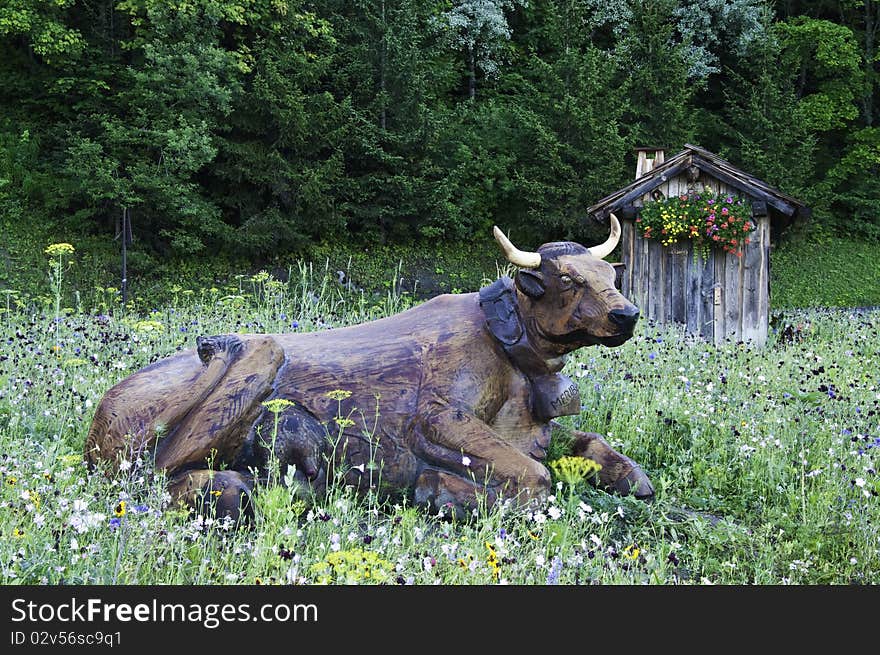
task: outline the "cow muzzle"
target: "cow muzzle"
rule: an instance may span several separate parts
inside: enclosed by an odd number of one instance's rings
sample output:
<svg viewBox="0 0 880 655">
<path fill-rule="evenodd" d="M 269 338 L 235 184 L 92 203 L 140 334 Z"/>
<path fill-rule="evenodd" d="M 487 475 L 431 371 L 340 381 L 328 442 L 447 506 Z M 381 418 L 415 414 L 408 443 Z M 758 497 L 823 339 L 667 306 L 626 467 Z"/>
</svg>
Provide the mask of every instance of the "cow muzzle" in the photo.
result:
<svg viewBox="0 0 880 655">
<path fill-rule="evenodd" d="M 640 314 L 639 309 L 633 305 L 627 305 L 626 307 L 613 309 L 609 312 L 608 317 L 611 324 L 618 328 L 621 332 L 628 333 L 632 333 Z"/>
</svg>

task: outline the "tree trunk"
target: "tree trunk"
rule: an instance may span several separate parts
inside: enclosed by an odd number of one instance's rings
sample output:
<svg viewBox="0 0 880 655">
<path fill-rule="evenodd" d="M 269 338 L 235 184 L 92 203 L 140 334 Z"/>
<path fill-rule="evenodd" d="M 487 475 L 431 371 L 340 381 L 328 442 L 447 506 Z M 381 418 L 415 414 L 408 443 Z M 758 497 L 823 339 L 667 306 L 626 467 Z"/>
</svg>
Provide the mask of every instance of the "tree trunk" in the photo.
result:
<svg viewBox="0 0 880 655">
<path fill-rule="evenodd" d="M 476 47 L 472 46 L 469 50 L 469 73 L 468 96 L 472 101 L 475 97 L 476 91 Z"/>
<path fill-rule="evenodd" d="M 875 40 L 877 25 L 876 15 L 877 4 L 871 0 L 864 0 L 864 7 L 865 28 L 864 47 L 865 75 L 865 90 L 863 96 L 863 116 L 866 127 L 871 127 L 873 123 L 873 98 L 875 82 Z"/>
<path fill-rule="evenodd" d="M 387 129 L 387 101 L 385 96 L 386 88 L 386 71 L 387 49 L 387 28 L 385 12 L 385 0 L 381 1 L 381 20 L 382 38 L 380 48 L 380 91 L 382 102 L 380 117 L 380 126 L 383 131 Z"/>
</svg>

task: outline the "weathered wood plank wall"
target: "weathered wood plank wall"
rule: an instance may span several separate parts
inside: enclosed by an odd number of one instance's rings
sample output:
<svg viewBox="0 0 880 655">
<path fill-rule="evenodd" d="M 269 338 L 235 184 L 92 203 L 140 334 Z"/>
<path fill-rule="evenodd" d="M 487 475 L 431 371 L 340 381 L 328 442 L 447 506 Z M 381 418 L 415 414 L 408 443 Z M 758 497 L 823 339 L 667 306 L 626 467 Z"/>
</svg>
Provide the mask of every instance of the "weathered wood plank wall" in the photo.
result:
<svg viewBox="0 0 880 655">
<path fill-rule="evenodd" d="M 631 220 L 624 220 L 621 248 L 626 269 L 622 281 L 622 291 L 640 307 L 644 318 L 661 323 L 676 322 L 685 325 L 687 334 L 699 335 L 718 344 L 727 338 L 764 344 L 767 338 L 769 315 L 769 244 L 770 228 L 768 215 L 755 215 L 758 229 L 752 233 L 741 258 L 713 247 L 708 261 L 703 261 L 699 254 L 695 260 L 693 244 L 689 240 L 666 248 L 654 240 L 645 240 L 638 235 Z M 687 193 L 689 185 L 683 173 L 672 178 L 659 187 L 666 197 Z M 739 194 L 724 183 L 714 179 L 701 178 L 697 185 L 707 186 L 714 192 Z M 649 201 L 647 194 L 641 202 Z"/>
</svg>

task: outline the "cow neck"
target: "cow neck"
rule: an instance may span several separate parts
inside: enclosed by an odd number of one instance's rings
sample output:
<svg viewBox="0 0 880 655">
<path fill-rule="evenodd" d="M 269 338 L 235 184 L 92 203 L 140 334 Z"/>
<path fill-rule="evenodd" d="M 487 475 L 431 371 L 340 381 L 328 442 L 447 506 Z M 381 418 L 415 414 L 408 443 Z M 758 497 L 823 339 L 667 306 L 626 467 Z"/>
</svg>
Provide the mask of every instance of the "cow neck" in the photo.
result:
<svg viewBox="0 0 880 655">
<path fill-rule="evenodd" d="M 520 311 L 513 280 L 506 276 L 479 290 L 479 303 L 485 317 L 488 331 L 501 346 L 513 364 L 530 382 L 530 410 L 534 418 L 543 422 L 559 416 L 577 414 L 581 411 L 578 386 L 568 377 L 560 373 L 566 362 L 565 356 L 546 358 L 530 343 L 527 330 Z"/>
</svg>

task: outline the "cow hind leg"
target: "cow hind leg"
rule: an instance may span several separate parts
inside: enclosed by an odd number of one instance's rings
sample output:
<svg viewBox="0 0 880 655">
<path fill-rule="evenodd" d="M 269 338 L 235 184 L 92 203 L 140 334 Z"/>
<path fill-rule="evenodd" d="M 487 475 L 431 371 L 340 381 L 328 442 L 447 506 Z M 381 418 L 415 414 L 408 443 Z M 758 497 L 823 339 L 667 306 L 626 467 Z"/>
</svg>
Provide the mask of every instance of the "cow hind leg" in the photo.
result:
<svg viewBox="0 0 880 655">
<path fill-rule="evenodd" d="M 416 505 L 424 507 L 430 511 L 447 513 L 451 516 L 460 519 L 467 517 L 476 509 L 483 505 L 487 507 L 493 505 L 496 499 L 496 492 L 490 487 L 478 485 L 473 481 L 451 473 L 429 468 L 424 470 L 417 479 L 414 485 L 414 500 Z"/>
<path fill-rule="evenodd" d="M 219 518 L 229 517 L 235 521 L 252 522 L 254 517 L 251 477 L 247 474 L 232 470 L 217 471 L 205 469 L 183 471 L 175 476 L 168 482 L 168 489 L 173 498 L 204 515 Z"/>
</svg>

